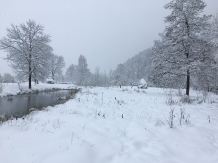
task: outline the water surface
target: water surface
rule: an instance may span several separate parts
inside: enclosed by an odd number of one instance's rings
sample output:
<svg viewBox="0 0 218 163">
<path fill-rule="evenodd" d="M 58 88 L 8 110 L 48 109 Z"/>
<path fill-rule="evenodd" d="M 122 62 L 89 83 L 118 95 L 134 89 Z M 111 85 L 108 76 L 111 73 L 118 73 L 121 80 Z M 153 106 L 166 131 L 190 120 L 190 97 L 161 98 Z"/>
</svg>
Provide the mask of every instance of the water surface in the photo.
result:
<svg viewBox="0 0 218 163">
<path fill-rule="evenodd" d="M 57 90 L 59 91 L 43 92 L 32 94 L 28 94 L 12 96 L 11 98 L 13 99 L 9 100 L 8 101 L 8 97 L 0 97 L 0 115 L 6 114 L 6 116 L 14 115 L 19 117 L 29 112 L 29 109 L 34 108 L 40 108 L 44 107 L 51 106 L 64 103 L 66 101 L 65 97 L 69 97 L 72 94 L 70 90 Z"/>
</svg>

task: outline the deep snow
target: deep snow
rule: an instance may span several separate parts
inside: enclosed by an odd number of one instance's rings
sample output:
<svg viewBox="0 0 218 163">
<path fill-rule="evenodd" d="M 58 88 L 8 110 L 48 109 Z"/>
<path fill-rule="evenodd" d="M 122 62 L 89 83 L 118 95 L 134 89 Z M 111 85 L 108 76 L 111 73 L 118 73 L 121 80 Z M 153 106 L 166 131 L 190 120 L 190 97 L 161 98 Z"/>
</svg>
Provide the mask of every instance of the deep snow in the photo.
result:
<svg viewBox="0 0 218 163">
<path fill-rule="evenodd" d="M 0 162 L 5 163 L 13 163 L 17 162 L 28 163 L 50 163 L 59 163 L 61 162 L 68 163 L 146 163 L 156 162 L 164 163 L 218 163 L 218 95 L 211 94 L 205 101 L 201 103 L 201 96 L 199 92 L 192 91 L 192 99 L 197 99 L 190 104 L 186 104 L 179 102 L 181 97 L 177 95 L 177 91 L 173 90 L 173 99 L 176 103 L 172 105 L 165 104 L 169 99 L 169 90 L 165 90 L 157 88 L 149 88 L 146 90 L 138 90 L 137 88 L 125 87 L 119 88 L 82 88 L 82 92 L 78 93 L 75 99 L 70 100 L 64 104 L 46 108 L 42 111 L 35 111 L 23 118 L 16 120 L 10 120 L 4 123 L 0 127 Z M 167 122 L 171 108 L 175 110 L 174 124 L 174 128 L 170 128 Z M 186 113 L 182 121 L 182 125 L 179 124 L 180 109 L 185 109 Z"/>
</svg>

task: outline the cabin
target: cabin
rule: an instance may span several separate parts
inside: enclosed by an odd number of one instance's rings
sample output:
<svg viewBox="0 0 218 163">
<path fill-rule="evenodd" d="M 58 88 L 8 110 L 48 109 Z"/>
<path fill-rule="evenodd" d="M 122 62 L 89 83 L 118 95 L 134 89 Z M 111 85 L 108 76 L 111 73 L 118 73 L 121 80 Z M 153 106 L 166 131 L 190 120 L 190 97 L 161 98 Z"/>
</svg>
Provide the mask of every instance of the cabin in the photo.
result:
<svg viewBox="0 0 218 163">
<path fill-rule="evenodd" d="M 49 84 L 54 84 L 54 80 L 52 79 L 46 79 L 46 83 Z"/>
</svg>

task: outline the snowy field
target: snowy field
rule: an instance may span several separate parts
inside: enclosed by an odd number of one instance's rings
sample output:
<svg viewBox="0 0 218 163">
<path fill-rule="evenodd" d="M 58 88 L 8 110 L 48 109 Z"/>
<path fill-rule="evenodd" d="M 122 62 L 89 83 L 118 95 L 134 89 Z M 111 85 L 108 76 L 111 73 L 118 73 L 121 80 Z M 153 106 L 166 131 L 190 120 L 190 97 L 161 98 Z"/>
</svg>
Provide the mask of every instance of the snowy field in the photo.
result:
<svg viewBox="0 0 218 163">
<path fill-rule="evenodd" d="M 169 94 L 170 91 L 156 88 L 149 88 L 146 90 L 140 90 L 128 87 L 118 88 L 113 88 L 83 88 L 81 92 L 77 94 L 76 98 L 65 103 L 54 107 L 48 107 L 41 111 L 32 112 L 25 117 L 17 120 L 10 120 L 4 123 L 0 127 L 0 162 L 3 163 L 108 163 L 209 163 L 218 163 L 218 96 L 211 94 L 202 100 L 202 93 L 191 91 L 192 104 L 184 103 L 177 90 L 172 92 L 172 100 Z M 169 125 L 169 112 L 174 108 L 173 119 L 173 129 Z M 185 111 L 181 119 L 181 110 Z"/>
<path fill-rule="evenodd" d="M 48 84 L 44 83 L 34 84 L 36 83 L 32 82 L 32 89 L 29 89 L 28 86 L 29 83 L 27 82 L 23 83 L 22 82 L 19 86 L 17 83 L 4 83 L 3 87 L 3 91 L 1 93 L 0 91 L 0 96 L 15 95 L 16 95 L 20 93 L 27 93 L 39 91 L 42 91 L 56 89 L 68 89 L 75 88 L 75 85 L 73 84 Z"/>
</svg>

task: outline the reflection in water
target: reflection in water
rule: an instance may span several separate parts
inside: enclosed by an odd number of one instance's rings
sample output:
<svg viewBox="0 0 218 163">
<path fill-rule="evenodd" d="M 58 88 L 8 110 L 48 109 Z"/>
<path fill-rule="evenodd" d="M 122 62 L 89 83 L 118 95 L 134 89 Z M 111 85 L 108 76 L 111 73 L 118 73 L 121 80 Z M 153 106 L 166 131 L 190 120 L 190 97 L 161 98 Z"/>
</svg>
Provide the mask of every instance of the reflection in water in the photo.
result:
<svg viewBox="0 0 218 163">
<path fill-rule="evenodd" d="M 65 100 L 57 100 L 58 98 L 60 99 L 60 97 L 66 97 L 70 96 L 71 93 L 70 90 L 58 90 L 60 91 L 50 92 L 44 92 L 36 94 L 28 94 L 22 95 L 12 96 L 12 100 L 8 100 L 7 97 L 0 97 L 0 115 L 6 114 L 7 116 L 12 115 L 22 116 L 23 115 L 26 113 L 28 113 L 29 109 L 34 108 L 39 108 L 56 105 L 57 104 L 61 104 L 67 101 Z"/>
</svg>

